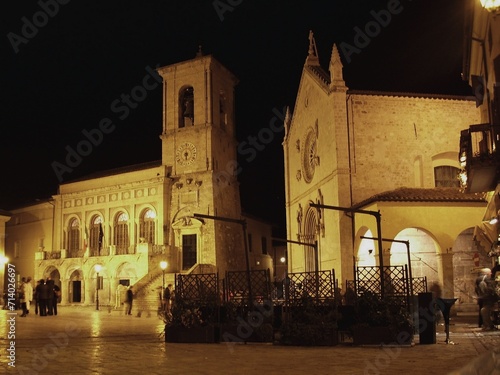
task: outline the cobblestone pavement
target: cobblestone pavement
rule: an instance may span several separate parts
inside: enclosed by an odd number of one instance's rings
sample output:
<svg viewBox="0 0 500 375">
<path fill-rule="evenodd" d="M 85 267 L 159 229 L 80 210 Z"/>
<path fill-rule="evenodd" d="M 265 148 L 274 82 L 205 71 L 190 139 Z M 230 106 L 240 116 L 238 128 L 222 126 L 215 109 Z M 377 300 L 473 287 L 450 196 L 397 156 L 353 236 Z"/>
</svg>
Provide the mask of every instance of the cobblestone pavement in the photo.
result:
<svg viewBox="0 0 500 375">
<path fill-rule="evenodd" d="M 269 344 L 181 344 L 165 343 L 162 334 L 163 322 L 155 316 L 127 316 L 118 311 L 96 310 L 89 307 L 60 307 L 58 316 L 41 317 L 31 314 L 24 318 L 4 310 L 0 311 L 0 373 L 31 375 L 44 374 L 217 374 L 254 374 L 260 372 L 267 374 L 409 374 L 414 375 L 447 374 L 468 364 L 480 355 L 500 346 L 500 331 L 482 332 L 474 323 L 475 317 L 456 317 L 451 319 L 450 338 L 454 344 L 445 344 L 444 327 L 438 326 L 437 344 L 422 345 L 418 343 L 418 335 L 415 336 L 415 345 L 403 347 L 357 347 L 349 345 L 340 345 L 333 347 L 287 347 Z M 9 339 L 8 334 L 15 334 L 15 338 Z M 9 366 L 10 361 L 15 367 Z"/>
</svg>

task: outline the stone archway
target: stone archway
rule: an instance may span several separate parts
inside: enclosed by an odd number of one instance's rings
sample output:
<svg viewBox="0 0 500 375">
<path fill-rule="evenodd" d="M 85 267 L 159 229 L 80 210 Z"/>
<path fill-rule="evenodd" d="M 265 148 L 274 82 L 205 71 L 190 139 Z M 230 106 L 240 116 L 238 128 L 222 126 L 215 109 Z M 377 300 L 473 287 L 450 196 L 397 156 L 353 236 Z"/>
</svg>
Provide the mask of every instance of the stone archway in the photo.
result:
<svg viewBox="0 0 500 375">
<path fill-rule="evenodd" d="M 410 257 L 413 277 L 426 277 L 429 282 L 442 280 L 440 273 L 440 260 L 438 256 L 440 253 L 440 247 L 430 232 L 420 228 L 406 228 L 398 233 L 393 240 L 402 241 L 409 241 L 410 247 Z M 408 254 L 406 244 L 393 242 L 390 246 L 390 265 L 408 265 Z"/>
<path fill-rule="evenodd" d="M 126 299 L 126 292 L 129 286 L 134 285 L 137 281 L 137 268 L 132 264 L 127 262 L 121 264 L 117 267 L 115 279 L 116 281 L 115 285 L 110 286 L 115 289 L 114 291 L 114 301 L 111 301 L 115 308 L 121 307 L 124 303 Z"/>
<path fill-rule="evenodd" d="M 453 296 L 459 299 L 457 302 L 461 305 L 461 310 L 473 310 L 477 309 L 477 302 L 475 298 L 475 281 L 481 268 L 488 267 L 492 267 L 492 258 L 488 257 L 488 251 L 480 246 L 473 240 L 474 236 L 474 228 L 471 227 L 461 232 L 454 241 L 452 252 L 450 253 L 453 276 Z"/>
<path fill-rule="evenodd" d="M 43 275 L 43 279 L 45 280 L 49 280 L 49 279 L 54 281 L 54 285 L 57 285 L 60 289 L 62 293 L 63 290 L 63 286 L 61 280 L 61 276 L 59 270 L 54 266 L 49 266 L 44 270 Z M 39 280 L 36 280 L 37 284 Z"/>
<path fill-rule="evenodd" d="M 66 301 L 69 303 L 83 303 L 85 298 L 84 287 L 83 275 L 81 270 L 77 269 L 69 275 L 67 286 L 67 293 L 63 293 L 63 299 L 66 295 Z"/>
<path fill-rule="evenodd" d="M 377 245 L 374 240 L 369 238 L 375 238 L 375 237 L 369 228 L 363 227 L 358 232 L 359 236 L 355 237 L 358 238 L 362 236 L 367 238 L 360 239 L 355 260 L 357 266 L 365 266 L 372 267 L 377 266 L 378 262 L 378 258 L 376 256 L 376 251 Z"/>
</svg>

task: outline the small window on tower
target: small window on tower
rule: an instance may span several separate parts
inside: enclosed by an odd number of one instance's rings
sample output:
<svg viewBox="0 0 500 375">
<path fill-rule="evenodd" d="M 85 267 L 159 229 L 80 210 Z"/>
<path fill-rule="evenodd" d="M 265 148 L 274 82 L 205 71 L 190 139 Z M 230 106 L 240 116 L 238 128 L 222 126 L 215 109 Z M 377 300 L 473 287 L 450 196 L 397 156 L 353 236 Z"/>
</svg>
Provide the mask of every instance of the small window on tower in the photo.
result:
<svg viewBox="0 0 500 375">
<path fill-rule="evenodd" d="M 220 124 L 221 128 L 225 128 L 227 124 L 227 101 L 225 93 L 221 89 L 219 99 L 220 114 L 219 112 L 220 118 Z"/>
</svg>

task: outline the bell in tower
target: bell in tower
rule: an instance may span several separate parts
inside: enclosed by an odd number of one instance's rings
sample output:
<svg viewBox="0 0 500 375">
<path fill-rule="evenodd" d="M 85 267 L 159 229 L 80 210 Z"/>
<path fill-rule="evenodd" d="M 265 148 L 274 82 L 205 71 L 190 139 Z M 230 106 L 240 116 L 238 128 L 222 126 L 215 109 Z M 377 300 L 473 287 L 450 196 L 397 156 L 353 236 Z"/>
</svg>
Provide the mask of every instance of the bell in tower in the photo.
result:
<svg viewBox="0 0 500 375">
<path fill-rule="evenodd" d="M 187 87 L 184 91 L 182 95 L 181 101 L 182 115 L 180 127 L 190 126 L 194 126 L 194 92 L 193 87 Z"/>
</svg>

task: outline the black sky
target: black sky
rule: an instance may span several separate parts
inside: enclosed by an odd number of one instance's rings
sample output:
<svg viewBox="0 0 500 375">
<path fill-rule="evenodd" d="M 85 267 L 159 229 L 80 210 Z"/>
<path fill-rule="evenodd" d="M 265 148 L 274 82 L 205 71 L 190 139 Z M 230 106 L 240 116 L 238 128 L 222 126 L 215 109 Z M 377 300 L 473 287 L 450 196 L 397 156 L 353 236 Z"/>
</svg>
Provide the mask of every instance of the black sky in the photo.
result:
<svg viewBox="0 0 500 375">
<path fill-rule="evenodd" d="M 96 128 L 102 118 L 112 118 L 117 127 L 70 173 L 64 174 L 64 181 L 76 179 L 96 171 L 161 159 L 161 88 L 151 90 L 126 119 L 120 121 L 110 108 L 112 103 L 141 83 L 149 67 L 163 66 L 193 58 L 200 44 L 205 53 L 211 53 L 240 79 L 236 94 L 237 141 L 243 142 L 267 126 L 277 111 L 288 105 L 293 108 L 303 65 L 308 51 L 308 30 L 314 30 L 321 63 L 327 69 L 333 43 L 355 47 L 356 26 L 363 30 L 383 10 L 393 7 L 399 11 L 378 30 L 372 29 L 373 37 L 358 51 L 347 57 L 343 54 L 345 82 L 350 89 L 470 95 L 471 90 L 461 79 L 463 23 L 463 0 L 354 0 L 304 1 L 277 0 L 161 1 L 64 1 L 55 8 L 55 0 L 8 2 L 1 15 L 1 119 L 0 156 L 3 170 L 0 188 L 0 208 L 10 209 L 57 193 L 58 180 L 52 166 L 53 161 L 64 162 L 68 146 L 75 147 L 82 139 L 82 130 Z M 276 133 L 274 139 L 249 162 L 240 156 L 241 173 L 239 177 L 244 210 L 278 223 L 284 221 L 284 197 L 282 141 L 283 133 Z M 36 34 L 24 26 L 26 21 L 38 23 Z M 50 4 L 51 15 L 42 15 L 42 3 Z"/>
</svg>

